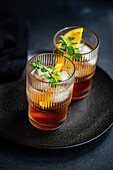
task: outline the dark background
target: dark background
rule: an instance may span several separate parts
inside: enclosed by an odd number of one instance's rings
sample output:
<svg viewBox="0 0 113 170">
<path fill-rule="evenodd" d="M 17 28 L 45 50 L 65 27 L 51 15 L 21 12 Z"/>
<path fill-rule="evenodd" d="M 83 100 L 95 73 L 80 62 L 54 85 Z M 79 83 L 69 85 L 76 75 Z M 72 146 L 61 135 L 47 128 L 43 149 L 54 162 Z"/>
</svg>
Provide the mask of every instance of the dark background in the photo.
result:
<svg viewBox="0 0 113 170">
<path fill-rule="evenodd" d="M 75 25 L 82 26 L 92 29 L 99 36 L 100 42 L 98 65 L 102 67 L 113 79 L 113 34 L 113 2 L 106 0 L 107 1 L 97 0 L 93 1 L 89 0 L 85 1 L 81 0 L 34 0 L 30 1 L 26 0 L 10 0 L 5 1 L 1 0 L 0 3 L 0 23 L 6 18 L 12 17 L 17 19 L 23 20 L 23 27 L 26 25 L 28 32 L 28 49 L 33 49 L 38 50 L 43 49 L 48 50 L 52 50 L 53 46 L 53 37 L 56 32 L 63 27 Z M 98 139 L 90 144 L 81 147 L 59 151 L 49 151 L 34 149 L 21 146 L 12 143 L 0 138 L 0 169 L 78 169 L 106 169 L 113 169 L 113 142 L 113 127 L 108 132 Z"/>
<path fill-rule="evenodd" d="M 109 0 L 104 1 L 100 0 L 90 1 L 92 0 L 35 0 L 31 0 L 33 1 L 27 0 L 9 0 L 5 1 L 0 1 L 0 17 L 1 19 L 8 16 L 8 17 L 13 15 L 13 17 L 22 19 L 26 22 L 29 34 L 29 49 L 42 49 L 51 50 L 53 47 L 52 43 L 53 41 L 53 37 L 56 32 L 62 28 L 69 26 L 75 25 L 82 26 L 89 28 L 96 32 L 100 39 L 100 44 L 99 57 L 98 64 L 101 66 L 111 75 L 111 71 L 110 67 L 112 67 L 113 60 L 112 59 L 112 50 L 113 44 L 112 46 L 113 38 L 113 2 Z M 106 61 L 109 67 L 106 66 Z"/>
</svg>

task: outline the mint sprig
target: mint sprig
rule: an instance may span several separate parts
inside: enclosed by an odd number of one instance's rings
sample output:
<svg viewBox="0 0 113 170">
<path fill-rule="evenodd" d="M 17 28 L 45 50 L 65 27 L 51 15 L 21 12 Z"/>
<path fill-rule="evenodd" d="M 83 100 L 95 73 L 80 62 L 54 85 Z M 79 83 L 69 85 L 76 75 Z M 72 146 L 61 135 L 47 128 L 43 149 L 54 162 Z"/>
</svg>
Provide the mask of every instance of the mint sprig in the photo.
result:
<svg viewBox="0 0 113 170">
<path fill-rule="evenodd" d="M 57 77 L 59 77 L 61 75 L 60 71 L 55 72 L 57 73 L 51 72 L 46 68 L 48 68 L 53 69 L 54 71 L 55 67 L 51 66 L 46 67 L 41 65 L 41 60 L 37 60 L 36 65 L 35 63 L 31 63 L 31 65 L 33 68 L 37 68 L 35 70 L 35 74 L 38 75 L 39 75 L 38 69 L 42 70 L 40 71 L 43 72 L 45 77 L 48 79 L 50 79 L 49 82 L 49 83 L 53 83 L 62 82 L 62 80 L 57 80 L 56 76 Z M 52 89 L 54 86 L 56 89 L 56 84 L 51 84 Z"/>
<path fill-rule="evenodd" d="M 46 68 L 55 69 L 55 67 L 51 66 L 49 66 Z"/>
<path fill-rule="evenodd" d="M 58 70 L 55 75 L 55 76 L 59 77 L 61 74 Z"/>
<path fill-rule="evenodd" d="M 77 42 L 75 41 L 71 41 L 75 39 L 74 37 L 70 37 L 67 39 L 63 37 L 65 36 L 61 35 L 60 37 L 60 41 L 59 41 L 55 44 L 61 44 L 61 48 L 60 49 L 67 52 L 67 53 L 74 54 L 80 54 L 79 48 L 75 48 L 72 46 L 70 45 L 77 44 Z M 68 55 L 72 57 L 72 59 L 75 59 L 82 60 L 82 55 Z"/>
<path fill-rule="evenodd" d="M 37 75 L 39 75 L 38 70 L 37 68 L 35 71 L 36 76 Z"/>
</svg>

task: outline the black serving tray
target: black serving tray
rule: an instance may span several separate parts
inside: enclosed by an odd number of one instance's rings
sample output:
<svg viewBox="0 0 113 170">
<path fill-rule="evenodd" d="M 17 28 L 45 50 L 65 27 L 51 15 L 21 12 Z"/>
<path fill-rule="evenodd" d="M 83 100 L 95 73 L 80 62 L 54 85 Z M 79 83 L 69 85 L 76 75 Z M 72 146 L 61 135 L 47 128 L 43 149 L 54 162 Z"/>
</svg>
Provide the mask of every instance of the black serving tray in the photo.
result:
<svg viewBox="0 0 113 170">
<path fill-rule="evenodd" d="M 18 81 L 14 82 L 8 84 L 0 85 L 0 136 L 1 136 L 11 141 L 24 145 L 37 148 L 41 148 L 56 149 L 73 147 L 81 145 L 89 142 L 95 139 L 101 135 L 105 132 L 112 126 L 113 120 L 113 81 L 102 69 L 97 66 L 96 74 L 94 75 L 91 89 L 87 97 L 83 99 L 77 100 L 72 100 L 71 104 L 70 104 L 68 109 L 67 118 L 63 126 L 56 130 L 52 131 L 46 131 L 40 130 L 31 125 L 28 119 L 28 111 L 27 104 L 26 95 L 25 88 L 26 90 L 25 78 Z"/>
</svg>

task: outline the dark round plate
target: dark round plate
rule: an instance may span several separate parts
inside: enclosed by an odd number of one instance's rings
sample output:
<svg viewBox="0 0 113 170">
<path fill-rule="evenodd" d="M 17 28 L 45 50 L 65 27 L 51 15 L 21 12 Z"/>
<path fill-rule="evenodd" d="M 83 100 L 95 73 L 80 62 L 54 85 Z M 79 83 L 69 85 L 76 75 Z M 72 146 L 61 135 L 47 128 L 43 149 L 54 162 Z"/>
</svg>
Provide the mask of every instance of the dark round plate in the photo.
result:
<svg viewBox="0 0 113 170">
<path fill-rule="evenodd" d="M 102 70 L 98 66 L 96 72 L 96 73 L 93 79 L 92 86 L 88 96 L 83 99 L 74 101 L 74 99 L 69 106 L 68 110 L 67 119 L 62 127 L 54 131 L 46 131 L 40 130 L 31 125 L 28 120 L 27 111 L 28 113 L 27 106 L 26 96 L 25 89 L 25 79 L 5 85 L 0 85 L 0 135 L 5 138 L 17 143 L 33 147 L 40 148 L 47 148 L 52 149 L 65 148 L 77 146 L 91 141 L 95 139 L 105 132 L 112 124 L 113 120 L 113 82 L 109 76 Z"/>
</svg>

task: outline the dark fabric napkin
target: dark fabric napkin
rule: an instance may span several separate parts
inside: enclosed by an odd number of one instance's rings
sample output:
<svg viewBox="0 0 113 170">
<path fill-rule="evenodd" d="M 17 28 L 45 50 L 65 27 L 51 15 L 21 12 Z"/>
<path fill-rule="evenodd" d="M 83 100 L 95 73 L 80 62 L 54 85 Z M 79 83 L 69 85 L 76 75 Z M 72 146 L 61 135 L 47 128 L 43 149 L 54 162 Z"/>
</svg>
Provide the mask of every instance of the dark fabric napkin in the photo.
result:
<svg viewBox="0 0 113 170">
<path fill-rule="evenodd" d="M 3 18 L 5 17 L 0 17 L 0 84 L 10 82 L 19 79 L 22 74 L 26 64 L 27 59 L 27 55 L 28 39 L 27 28 L 25 22 L 19 18 L 19 19 L 13 17 Z"/>
</svg>

